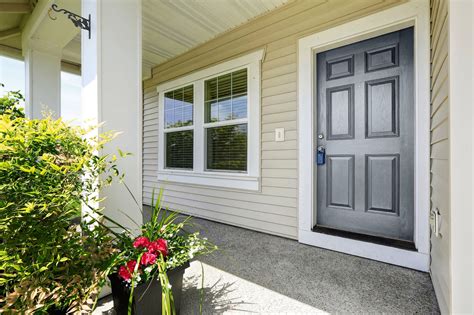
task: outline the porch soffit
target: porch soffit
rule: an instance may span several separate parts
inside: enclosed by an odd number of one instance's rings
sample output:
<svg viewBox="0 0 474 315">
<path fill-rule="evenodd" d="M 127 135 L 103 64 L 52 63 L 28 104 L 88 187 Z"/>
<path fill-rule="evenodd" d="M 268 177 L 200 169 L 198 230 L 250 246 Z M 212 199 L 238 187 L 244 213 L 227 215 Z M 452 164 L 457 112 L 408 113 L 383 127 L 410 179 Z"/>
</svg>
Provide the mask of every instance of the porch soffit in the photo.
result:
<svg viewBox="0 0 474 315">
<path fill-rule="evenodd" d="M 0 0 L 0 45 L 15 49 L 21 48 L 21 29 L 29 15 L 33 9 L 36 2 L 31 0 Z M 12 52 L 12 49 L 8 50 Z"/>
<path fill-rule="evenodd" d="M 143 63 L 144 77 L 150 76 L 151 68 L 191 49 L 223 33 L 239 26 L 257 17 L 265 14 L 293 0 L 203 0 L 199 1 L 179 0 L 143 0 Z M 17 12 L 19 7 L 11 12 L 0 11 L 0 31 L 10 31 L 4 33 L 4 38 L 0 38 L 0 45 L 17 49 L 21 48 L 21 33 L 12 31 L 16 29 L 20 30 L 30 14 L 23 12 Z M 63 49 L 63 59 L 80 65 L 80 33 Z M 29 5 L 33 8 L 32 0 L 9 0 L 5 2 Z"/>
<path fill-rule="evenodd" d="M 144 69 L 149 69 L 189 50 L 221 34 L 287 3 L 290 0 L 206 0 L 198 1 L 176 0 L 144 0 L 143 5 L 143 57 Z"/>
</svg>

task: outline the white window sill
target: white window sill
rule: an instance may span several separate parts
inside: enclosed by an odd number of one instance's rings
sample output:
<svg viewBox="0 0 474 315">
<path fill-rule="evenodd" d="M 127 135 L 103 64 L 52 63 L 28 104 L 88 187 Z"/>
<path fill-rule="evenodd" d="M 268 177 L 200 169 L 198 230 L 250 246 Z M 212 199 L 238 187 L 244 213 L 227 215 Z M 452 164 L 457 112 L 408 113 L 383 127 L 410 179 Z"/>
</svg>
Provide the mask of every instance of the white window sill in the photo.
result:
<svg viewBox="0 0 474 315">
<path fill-rule="evenodd" d="M 259 178 L 250 176 L 246 174 L 240 174 L 198 173 L 194 173 L 190 171 L 178 171 L 164 170 L 158 172 L 158 180 L 160 181 L 199 185 L 217 187 L 238 189 L 255 191 L 259 191 Z"/>
</svg>

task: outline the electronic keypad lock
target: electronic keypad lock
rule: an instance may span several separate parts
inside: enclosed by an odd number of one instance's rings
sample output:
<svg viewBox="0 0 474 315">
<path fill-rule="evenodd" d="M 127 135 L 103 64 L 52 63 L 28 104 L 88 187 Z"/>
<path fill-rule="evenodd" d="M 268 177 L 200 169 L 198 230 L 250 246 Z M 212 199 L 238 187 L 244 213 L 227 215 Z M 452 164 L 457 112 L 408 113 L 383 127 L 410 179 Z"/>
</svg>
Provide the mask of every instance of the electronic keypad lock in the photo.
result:
<svg viewBox="0 0 474 315">
<path fill-rule="evenodd" d="M 325 156 L 326 158 L 325 148 L 322 146 L 318 146 L 317 149 L 317 155 L 316 159 L 317 161 L 317 165 L 324 165 L 325 163 Z"/>
</svg>

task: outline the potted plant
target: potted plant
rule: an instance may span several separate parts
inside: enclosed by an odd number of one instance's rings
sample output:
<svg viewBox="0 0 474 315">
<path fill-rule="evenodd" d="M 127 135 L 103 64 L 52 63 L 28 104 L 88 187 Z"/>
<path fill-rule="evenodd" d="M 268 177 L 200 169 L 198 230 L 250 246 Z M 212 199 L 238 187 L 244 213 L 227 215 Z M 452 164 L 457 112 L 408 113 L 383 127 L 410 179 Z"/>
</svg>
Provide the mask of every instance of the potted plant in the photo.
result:
<svg viewBox="0 0 474 315">
<path fill-rule="evenodd" d="M 189 265 L 190 260 L 199 255 L 208 254 L 217 248 L 205 238 L 201 238 L 198 232 L 191 233 L 185 230 L 190 222 L 190 217 L 182 217 L 178 213 L 162 208 L 161 204 L 163 192 L 161 189 L 157 199 L 154 203 L 154 193 L 152 199 L 152 212 L 150 221 L 142 225 L 139 237 L 133 237 L 131 232 L 126 230 L 122 233 L 117 246 L 119 253 L 114 263 L 114 272 L 108 276 L 111 282 L 114 308 L 117 314 L 138 314 L 143 315 L 156 314 L 161 310 L 161 314 L 179 314 L 181 292 L 183 275 L 185 270 Z"/>
</svg>

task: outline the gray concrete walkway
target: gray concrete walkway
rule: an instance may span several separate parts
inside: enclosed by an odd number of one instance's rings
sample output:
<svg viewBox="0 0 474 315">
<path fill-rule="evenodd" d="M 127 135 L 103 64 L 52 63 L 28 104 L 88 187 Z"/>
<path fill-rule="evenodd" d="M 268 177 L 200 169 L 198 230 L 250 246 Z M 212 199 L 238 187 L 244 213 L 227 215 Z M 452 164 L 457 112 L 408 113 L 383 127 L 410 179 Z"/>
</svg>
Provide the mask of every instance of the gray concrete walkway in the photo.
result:
<svg viewBox="0 0 474 315">
<path fill-rule="evenodd" d="M 199 219 L 194 220 L 203 234 L 220 247 L 219 251 L 209 256 L 199 258 L 205 265 L 205 284 L 206 302 L 205 309 L 207 314 L 244 311 L 260 313 L 277 313 L 281 312 L 300 313 L 309 313 L 326 312 L 330 313 L 415 314 L 439 314 L 439 309 L 429 274 L 353 256 L 301 244 L 296 241 L 226 225 Z M 183 301 L 186 314 L 194 314 L 196 310 L 197 287 L 187 285 Z M 186 283 L 196 283 L 195 277 L 200 276 L 200 267 L 193 264 L 186 276 Z"/>
<path fill-rule="evenodd" d="M 198 314 L 201 283 L 201 261 L 204 268 L 204 293 L 203 314 L 243 314 L 247 313 L 268 314 L 306 314 L 329 313 L 372 314 L 438 314 L 439 310 L 429 274 L 301 244 L 295 241 L 222 224 L 195 218 L 194 223 L 201 233 L 220 247 L 219 251 L 207 257 L 201 257 L 186 270 L 181 308 L 181 314 Z"/>
</svg>

